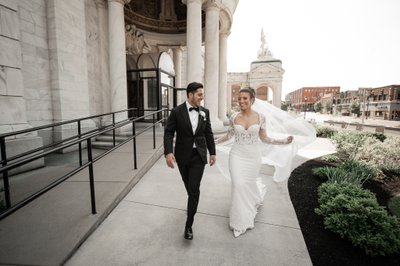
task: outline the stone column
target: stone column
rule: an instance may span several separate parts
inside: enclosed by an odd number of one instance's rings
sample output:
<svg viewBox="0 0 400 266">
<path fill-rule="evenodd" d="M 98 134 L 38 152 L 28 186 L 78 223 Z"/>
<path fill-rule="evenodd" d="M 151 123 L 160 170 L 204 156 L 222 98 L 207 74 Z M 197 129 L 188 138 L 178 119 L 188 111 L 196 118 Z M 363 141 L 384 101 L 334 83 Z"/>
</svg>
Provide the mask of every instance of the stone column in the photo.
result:
<svg viewBox="0 0 400 266">
<path fill-rule="evenodd" d="M 101 96 L 101 113 L 106 113 L 111 112 L 111 102 L 109 66 L 109 59 L 108 30 L 108 21 L 107 0 L 95 0 L 95 5 L 96 3 L 98 17 L 99 39 L 99 58 L 100 78 L 99 76 L 101 86 L 100 90 Z"/>
<path fill-rule="evenodd" d="M 202 19 L 201 21 L 202 0 L 185 0 L 183 1 L 187 6 L 187 83 L 190 83 L 194 81 L 201 82 L 202 78 L 201 68 L 202 62 L 202 58 L 201 54 L 202 48 Z"/>
<path fill-rule="evenodd" d="M 222 128 L 223 124 L 218 118 L 218 97 L 219 75 L 219 15 L 220 7 L 214 2 L 208 2 L 206 5 L 206 21 L 205 44 L 205 79 L 204 83 L 205 89 L 205 97 L 204 101 L 205 107 L 210 110 L 210 117 L 213 128 Z"/>
<path fill-rule="evenodd" d="M 279 108 L 281 107 L 281 103 L 282 89 L 282 81 L 276 81 L 274 85 L 273 101 L 273 105 L 274 105 Z"/>
<path fill-rule="evenodd" d="M 25 38 L 21 32 L 19 16 L 22 16 L 19 8 L 18 1 L 0 1 L 0 96 L 0 134 L 18 131 L 31 128 L 27 121 L 23 71 L 24 61 L 21 45 Z M 3 159 L 0 153 L 0 160 L 5 159 L 39 147 L 43 146 L 42 138 L 37 136 L 37 131 L 16 135 L 6 138 L 5 143 L 6 157 Z M 29 170 L 44 165 L 44 157 L 23 166 L 13 169 L 8 173 L 16 173 Z M 33 38 L 28 41 L 37 41 Z M 29 60 L 29 55 L 24 59 Z M 5 177 L 5 173 L 0 175 Z M 6 194 L 10 193 L 7 189 Z M 1 187 L 3 182 L 1 180 Z"/>
<path fill-rule="evenodd" d="M 180 47 L 176 47 L 178 48 L 173 48 L 173 58 L 175 74 L 175 87 L 178 88 L 182 88 L 182 78 L 181 80 L 182 74 L 182 66 L 181 68 L 182 62 L 182 48 Z M 177 94 L 177 102 L 178 104 L 182 102 L 184 98 L 182 97 L 181 96 L 182 92 L 180 90 Z"/>
<path fill-rule="evenodd" d="M 51 80 L 51 87 L 53 110 L 53 118 L 55 122 L 69 120 L 90 115 L 89 108 L 89 95 L 88 72 L 85 11 L 85 5 L 83 1 L 77 0 L 64 1 L 52 0 L 46 1 L 47 17 L 47 25 L 49 52 Z M 66 125 L 54 130 L 53 131 L 53 140 L 59 140 L 76 134 L 76 126 Z M 82 128 L 90 128 L 95 126 L 92 121 L 88 120 L 82 124 Z"/>
<path fill-rule="evenodd" d="M 220 37 L 219 44 L 219 90 L 218 97 L 219 101 L 218 106 L 218 118 L 224 122 L 228 122 L 227 115 L 227 59 L 227 40 L 229 33 L 227 32 L 221 32 L 219 36 Z"/>
<path fill-rule="evenodd" d="M 108 12 L 109 44 L 110 75 L 111 97 L 111 111 L 117 111 L 127 109 L 127 79 L 125 37 L 124 5 L 130 2 L 130 0 L 108 0 Z M 122 113 L 116 116 L 118 121 L 127 117 L 127 113 Z"/>
</svg>

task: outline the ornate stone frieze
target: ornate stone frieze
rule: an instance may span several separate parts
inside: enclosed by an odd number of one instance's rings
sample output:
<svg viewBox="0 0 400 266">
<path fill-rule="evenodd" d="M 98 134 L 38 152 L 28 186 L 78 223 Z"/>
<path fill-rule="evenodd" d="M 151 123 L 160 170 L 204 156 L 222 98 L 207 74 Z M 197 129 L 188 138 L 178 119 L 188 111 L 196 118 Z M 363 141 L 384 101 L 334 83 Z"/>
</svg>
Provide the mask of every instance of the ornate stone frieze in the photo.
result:
<svg viewBox="0 0 400 266">
<path fill-rule="evenodd" d="M 146 41 L 142 32 L 138 31 L 135 25 L 131 24 L 129 24 L 125 26 L 125 32 L 126 50 L 127 54 L 136 54 L 147 53 L 151 51 L 151 47 Z"/>
</svg>

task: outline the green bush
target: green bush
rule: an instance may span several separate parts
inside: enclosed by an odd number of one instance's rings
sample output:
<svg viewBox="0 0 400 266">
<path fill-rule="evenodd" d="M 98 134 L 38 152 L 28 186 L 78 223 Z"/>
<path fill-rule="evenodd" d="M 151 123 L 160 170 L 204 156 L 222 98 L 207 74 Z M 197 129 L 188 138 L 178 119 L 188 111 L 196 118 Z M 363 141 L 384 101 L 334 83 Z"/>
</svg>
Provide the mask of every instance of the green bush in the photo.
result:
<svg viewBox="0 0 400 266">
<path fill-rule="evenodd" d="M 332 141 L 336 144 L 337 156 L 343 161 L 350 159 L 354 159 L 361 149 L 368 138 L 367 133 L 362 132 L 345 130 L 346 131 L 340 131 L 332 136 Z"/>
<path fill-rule="evenodd" d="M 338 167 L 321 167 L 313 169 L 313 173 L 318 176 L 323 178 L 323 180 L 327 180 L 329 182 L 343 182 L 348 181 L 349 177 L 348 173 L 346 172 L 342 169 Z"/>
<path fill-rule="evenodd" d="M 328 182 L 333 183 L 347 182 L 361 185 L 367 180 L 372 178 L 376 176 L 376 171 L 363 162 L 359 161 L 352 160 L 348 160 L 341 165 L 337 167 L 321 167 L 313 169 L 314 174 L 321 177 Z"/>
<path fill-rule="evenodd" d="M 388 203 L 388 207 L 389 211 L 399 219 L 400 219 L 400 196 L 396 196 L 396 197 L 391 198 Z"/>
<path fill-rule="evenodd" d="M 369 166 L 369 165 L 362 161 L 352 160 L 347 160 L 339 167 L 345 171 L 350 173 L 351 179 L 359 180 L 361 184 L 365 182 L 366 180 L 374 178 L 377 174 L 377 170 L 373 168 Z"/>
<path fill-rule="evenodd" d="M 340 162 L 340 161 L 339 157 L 335 154 L 328 154 L 321 157 L 322 161 L 329 162 L 333 163 Z"/>
<path fill-rule="evenodd" d="M 331 127 L 327 126 L 315 125 L 316 133 L 316 135 L 317 137 L 330 138 L 339 131 L 338 130 Z"/>
<path fill-rule="evenodd" d="M 360 149 L 355 157 L 355 159 L 362 161 L 366 163 L 372 168 L 376 169 L 380 174 L 381 178 L 385 178 L 385 175 L 397 175 L 400 171 L 400 137 L 395 137 L 389 136 L 382 142 L 372 137 L 368 138 L 363 145 L 362 149 Z"/>
<path fill-rule="evenodd" d="M 363 189 L 357 185 L 343 182 L 341 183 L 324 183 L 319 188 L 319 199 L 320 207 L 314 211 L 318 214 L 324 216 L 324 224 L 326 228 L 338 234 L 343 238 L 350 240 L 354 245 L 363 249 L 367 255 L 373 256 L 397 253 L 400 249 L 400 225 L 396 219 L 388 214 L 383 207 L 379 206 L 373 193 Z"/>
<path fill-rule="evenodd" d="M 377 139 L 381 141 L 382 142 L 384 142 L 386 138 L 386 135 L 382 134 L 384 133 L 377 132 L 375 133 L 373 133 L 372 136 Z"/>
</svg>

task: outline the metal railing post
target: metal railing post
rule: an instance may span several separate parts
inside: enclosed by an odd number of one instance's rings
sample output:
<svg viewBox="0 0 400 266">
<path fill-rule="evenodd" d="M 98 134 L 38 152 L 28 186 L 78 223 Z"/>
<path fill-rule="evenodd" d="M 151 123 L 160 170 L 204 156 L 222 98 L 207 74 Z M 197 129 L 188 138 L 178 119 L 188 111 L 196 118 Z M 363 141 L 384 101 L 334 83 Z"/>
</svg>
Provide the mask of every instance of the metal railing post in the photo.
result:
<svg viewBox="0 0 400 266">
<path fill-rule="evenodd" d="M 152 117 L 153 115 L 153 149 L 156 149 L 156 144 L 155 129 L 155 114 L 153 113 Z"/>
<path fill-rule="evenodd" d="M 5 170 L 3 173 L 3 178 L 4 190 L 5 196 L 6 208 L 10 208 L 11 206 L 10 191 L 8 175 L 8 170 Z M 7 165 L 6 146 L 5 143 L 5 137 L 2 137 L 0 140 L 1 157 L 3 162 L 2 165 L 5 166 Z"/>
<path fill-rule="evenodd" d="M 135 137 L 136 133 L 135 126 L 135 121 L 132 121 L 132 127 L 133 143 L 133 149 L 134 165 L 134 169 L 137 169 L 137 164 L 136 143 L 136 135 Z"/>
<path fill-rule="evenodd" d="M 83 161 L 82 158 L 82 144 L 80 141 L 78 145 L 79 147 L 79 164 L 81 167 L 83 163 L 81 162 Z M 81 120 L 78 120 L 78 137 L 80 140 L 81 136 Z"/>
<path fill-rule="evenodd" d="M 91 138 L 87 139 L 87 144 L 88 158 L 89 176 L 90 186 L 91 202 L 92 214 L 97 214 L 96 209 L 95 194 L 94 179 L 93 162 L 92 151 Z"/>
<path fill-rule="evenodd" d="M 112 116 L 113 130 L 113 146 L 114 148 L 116 144 L 115 135 L 115 113 L 113 113 Z"/>
</svg>

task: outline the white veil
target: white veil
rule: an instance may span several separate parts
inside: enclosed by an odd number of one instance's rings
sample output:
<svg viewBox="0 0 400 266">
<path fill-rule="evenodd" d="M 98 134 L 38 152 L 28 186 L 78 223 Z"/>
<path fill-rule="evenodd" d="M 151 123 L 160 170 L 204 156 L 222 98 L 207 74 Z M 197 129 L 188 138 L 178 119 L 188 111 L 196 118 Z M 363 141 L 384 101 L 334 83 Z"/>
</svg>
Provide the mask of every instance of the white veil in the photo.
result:
<svg viewBox="0 0 400 266">
<path fill-rule="evenodd" d="M 313 142 L 316 138 L 316 132 L 313 126 L 299 117 L 295 118 L 288 113 L 264 101 L 258 99 L 257 98 L 251 108 L 257 112 L 264 115 L 266 119 L 265 127 L 268 137 L 275 139 L 285 139 L 290 135 L 294 137 L 292 144 L 282 145 L 273 145 L 260 142 L 262 154 L 262 163 L 274 166 L 275 169 L 273 177 L 274 181 L 279 182 L 286 180 L 290 175 L 292 161 L 299 149 Z M 226 176 L 229 172 L 229 167 L 227 162 L 222 158 L 228 154 L 232 145 L 232 142 L 217 145 L 217 150 L 221 152 L 222 156 L 218 156 L 217 164 L 222 173 Z"/>
</svg>

